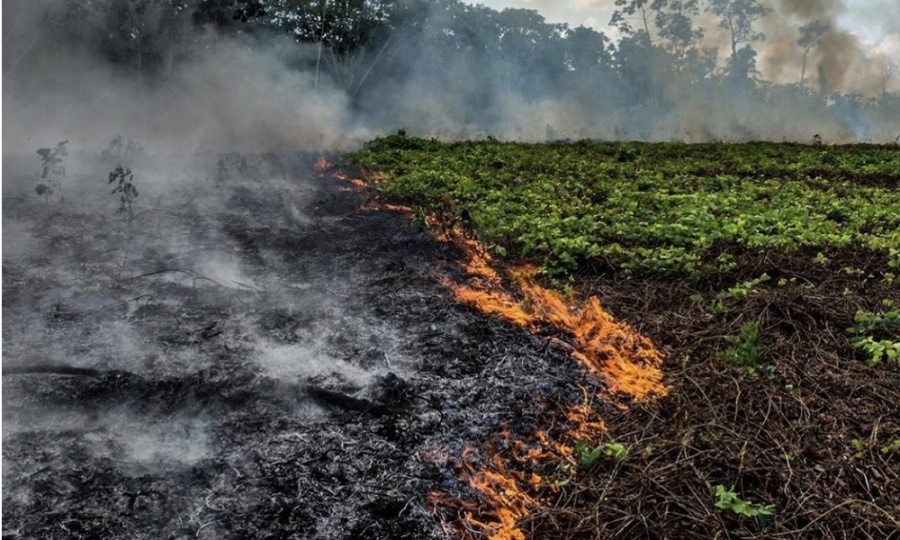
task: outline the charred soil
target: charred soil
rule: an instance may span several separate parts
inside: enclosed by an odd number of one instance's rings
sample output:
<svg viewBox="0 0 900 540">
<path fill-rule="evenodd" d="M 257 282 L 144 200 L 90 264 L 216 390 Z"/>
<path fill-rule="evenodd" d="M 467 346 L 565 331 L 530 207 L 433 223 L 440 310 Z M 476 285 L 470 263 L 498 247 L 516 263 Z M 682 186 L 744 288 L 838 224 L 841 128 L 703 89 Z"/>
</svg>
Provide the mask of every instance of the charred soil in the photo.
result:
<svg viewBox="0 0 900 540">
<path fill-rule="evenodd" d="M 348 192 L 330 177 L 315 176 L 308 156 L 247 156 L 228 178 L 213 176 L 185 187 L 142 191 L 144 206 L 130 227 L 105 204 L 104 190 L 79 192 L 70 185 L 89 186 L 96 174 L 69 178 L 68 201 L 47 203 L 12 189 L 4 198 L 3 309 L 3 534 L 5 538 L 421 538 L 446 536 L 428 494 L 475 499 L 477 495 L 458 478 L 458 459 L 465 447 L 488 439 L 502 427 L 526 434 L 538 429 L 555 404 L 581 398 L 579 367 L 562 351 L 547 350 L 540 339 L 459 305 L 433 278 L 438 263 L 451 265 L 458 253 L 389 212 L 359 212 L 367 196 Z"/>
</svg>

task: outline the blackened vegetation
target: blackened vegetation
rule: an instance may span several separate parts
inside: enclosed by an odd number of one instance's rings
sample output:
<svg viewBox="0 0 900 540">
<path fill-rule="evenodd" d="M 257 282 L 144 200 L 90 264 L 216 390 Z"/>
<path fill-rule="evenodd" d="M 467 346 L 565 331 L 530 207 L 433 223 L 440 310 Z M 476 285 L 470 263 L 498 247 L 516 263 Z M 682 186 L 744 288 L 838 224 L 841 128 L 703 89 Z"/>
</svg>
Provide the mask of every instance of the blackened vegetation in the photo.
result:
<svg viewBox="0 0 900 540">
<path fill-rule="evenodd" d="M 3 528 L 11 538 L 355 538 L 414 539 L 443 536 L 426 498 L 433 490 L 477 501 L 477 495 L 459 482 L 454 464 L 464 446 L 487 440 L 504 425 L 516 436 L 541 428 L 554 404 L 582 398 L 577 367 L 561 352 L 542 350 L 542 340 L 458 306 L 430 277 L 435 264 L 459 255 L 388 212 L 359 213 L 364 197 L 338 191 L 332 179 L 301 180 L 309 168 L 306 158 L 284 159 L 291 167 L 272 167 L 272 156 L 246 158 L 253 180 L 229 171 L 229 180 L 210 180 L 210 186 L 194 185 L 160 207 L 135 207 L 134 227 L 108 227 L 116 218 L 108 209 L 76 204 L 36 213 L 34 199 L 4 199 L 3 322 L 4 351 Z M 95 203 L 108 204 L 108 192 L 99 184 Z"/>
<path fill-rule="evenodd" d="M 41 148 L 36 151 L 40 158 L 41 166 L 40 180 L 35 189 L 36 194 L 43 197 L 48 201 L 53 194 L 61 188 L 61 179 L 65 177 L 66 170 L 63 164 L 65 158 L 68 154 L 68 150 L 66 147 L 69 141 L 62 141 L 52 148 Z"/>
<path fill-rule="evenodd" d="M 139 195 L 134 183 L 134 177 L 131 169 L 122 167 L 122 165 L 118 165 L 115 169 L 109 173 L 108 180 L 108 184 L 116 184 L 111 194 L 119 196 L 120 205 L 117 212 L 125 216 L 130 226 L 134 218 L 133 207 L 135 200 Z"/>
</svg>

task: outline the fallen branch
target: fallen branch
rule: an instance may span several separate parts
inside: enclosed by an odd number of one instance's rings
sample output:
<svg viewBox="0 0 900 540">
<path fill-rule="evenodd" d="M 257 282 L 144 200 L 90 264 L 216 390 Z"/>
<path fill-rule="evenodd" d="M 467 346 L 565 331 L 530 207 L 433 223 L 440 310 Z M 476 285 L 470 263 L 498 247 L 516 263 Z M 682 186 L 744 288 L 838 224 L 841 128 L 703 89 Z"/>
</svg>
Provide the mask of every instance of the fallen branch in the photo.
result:
<svg viewBox="0 0 900 540">
<path fill-rule="evenodd" d="M 155 271 L 124 279 L 122 282 L 126 282 L 161 274 L 171 272 L 187 274 L 195 280 L 200 279 L 209 281 L 217 285 L 222 286 L 222 284 L 195 271 L 187 269 L 166 269 Z"/>
<path fill-rule="evenodd" d="M 330 406 L 334 406 L 348 410 L 370 413 L 380 415 L 388 413 L 390 409 L 386 407 L 365 399 L 357 398 L 338 392 L 311 385 L 306 385 L 304 389 L 307 395 L 312 399 L 322 404 Z"/>
<path fill-rule="evenodd" d="M 64 365 L 40 364 L 34 365 L 2 366 L 2 376 L 24 374 L 46 374 L 65 375 L 80 376 L 97 377 L 103 374 L 100 370 L 89 368 L 82 368 Z"/>
</svg>

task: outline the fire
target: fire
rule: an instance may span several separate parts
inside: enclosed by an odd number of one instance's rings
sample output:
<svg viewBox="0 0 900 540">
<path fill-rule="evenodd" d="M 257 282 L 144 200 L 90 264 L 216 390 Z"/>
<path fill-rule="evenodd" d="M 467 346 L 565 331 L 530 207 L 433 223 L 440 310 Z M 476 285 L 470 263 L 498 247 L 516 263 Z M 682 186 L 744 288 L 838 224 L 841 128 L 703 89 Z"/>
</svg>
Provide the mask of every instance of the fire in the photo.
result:
<svg viewBox="0 0 900 540">
<path fill-rule="evenodd" d="M 527 265 L 510 269 L 508 273 L 521 292 L 522 300 L 502 287 L 502 280 L 495 268 L 489 252 L 479 243 L 456 231 L 451 239 L 466 254 L 462 267 L 473 278 L 462 284 L 446 278 L 441 281 L 450 288 L 458 301 L 471 305 L 483 313 L 496 316 L 532 331 L 550 327 L 560 332 L 563 337 L 556 340 L 569 346 L 573 356 L 581 362 L 587 370 L 604 381 L 613 394 L 628 396 L 637 401 L 665 394 L 666 388 L 662 383 L 662 356 L 648 339 L 636 332 L 626 323 L 615 321 L 594 296 L 572 307 L 557 293 L 542 287 L 535 282 L 536 268 Z"/>
<path fill-rule="evenodd" d="M 456 245 L 463 255 L 460 265 L 466 279 L 455 279 L 447 275 L 438 276 L 439 281 L 451 291 L 455 299 L 481 312 L 534 332 L 554 331 L 553 342 L 564 347 L 591 374 L 603 383 L 606 390 L 603 398 L 625 409 L 629 401 L 639 402 L 665 395 L 669 390 L 663 383 L 661 367 L 664 358 L 650 340 L 605 311 L 596 296 L 581 300 L 565 297 L 540 285 L 537 280 L 538 270 L 530 265 L 510 267 L 496 263 L 483 243 L 469 236 L 457 226 L 448 227 L 437 215 L 431 215 L 424 220 L 438 240 Z M 577 468 L 575 443 L 596 444 L 607 428 L 592 406 L 593 395 L 583 386 L 583 402 L 561 411 L 566 420 L 550 431 L 539 431 L 522 438 L 514 438 L 506 428 L 494 440 L 486 442 L 481 450 L 472 446 L 463 451 L 458 464 L 461 481 L 480 493 L 483 505 L 456 500 L 435 491 L 428 498 L 440 516 L 455 508 L 460 518 L 454 525 L 442 522 L 445 528 L 467 538 L 487 538 L 491 540 L 524 540 L 525 536 L 519 526 L 522 520 L 551 502 L 552 497 Z M 413 219 L 412 208 L 386 204 L 376 200 L 365 205 L 362 210 L 392 210 Z M 365 181 L 340 177 L 358 190 L 366 185 Z M 543 476 L 549 468 L 558 471 L 550 477 Z"/>
</svg>

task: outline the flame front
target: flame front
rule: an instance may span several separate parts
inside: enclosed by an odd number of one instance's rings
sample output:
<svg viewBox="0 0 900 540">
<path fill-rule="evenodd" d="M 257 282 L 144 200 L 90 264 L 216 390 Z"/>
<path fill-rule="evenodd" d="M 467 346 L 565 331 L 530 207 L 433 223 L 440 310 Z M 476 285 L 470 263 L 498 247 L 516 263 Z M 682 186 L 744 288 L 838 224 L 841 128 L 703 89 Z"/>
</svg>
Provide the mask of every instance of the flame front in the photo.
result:
<svg viewBox="0 0 900 540">
<path fill-rule="evenodd" d="M 480 312 L 503 320 L 533 332 L 554 330 L 557 335 L 550 340 L 564 347 L 595 377 L 604 382 L 607 394 L 602 397 L 624 408 L 627 400 L 638 402 L 666 395 L 668 391 L 662 380 L 661 366 L 663 357 L 650 340 L 632 329 L 627 323 L 615 321 L 595 296 L 583 301 L 566 298 L 539 285 L 536 280 L 538 270 L 532 266 L 505 267 L 495 263 L 484 243 L 468 236 L 458 227 L 447 227 L 438 216 L 432 215 L 425 220 L 438 240 L 456 245 L 463 254 L 460 266 L 467 279 L 456 280 L 446 275 L 438 276 L 439 281 L 451 291 L 457 301 L 471 306 Z M 491 540 L 525 540 L 520 522 L 546 505 L 577 467 L 575 443 L 596 444 L 607 428 L 592 407 L 594 397 L 583 387 L 583 402 L 563 410 L 565 428 L 537 432 L 518 440 L 505 429 L 493 440 L 485 442 L 482 448 L 470 447 L 463 451 L 459 465 L 461 480 L 481 494 L 483 504 L 455 500 L 437 491 L 428 497 L 440 516 L 456 510 L 460 520 L 449 525 L 449 530 L 465 538 L 487 538 Z M 415 215 L 409 207 L 387 205 L 374 200 L 360 210 L 391 210 L 411 218 Z M 358 189 L 366 182 L 342 177 Z M 555 465 L 556 478 L 541 476 Z M 510 292 L 505 283 L 513 284 L 518 293 Z"/>
<path fill-rule="evenodd" d="M 626 395 L 637 401 L 665 394 L 666 388 L 662 383 L 662 356 L 648 339 L 636 332 L 626 323 L 616 321 L 604 310 L 596 297 L 592 297 L 571 309 L 559 294 L 542 287 L 533 280 L 538 272 L 535 267 L 526 265 L 510 269 L 508 273 L 521 291 L 521 299 L 504 289 L 499 273 L 495 270 L 491 256 L 481 243 L 466 237 L 456 229 L 444 235 L 464 251 L 463 269 L 473 278 L 465 283 L 459 283 L 445 277 L 441 282 L 452 290 L 457 300 L 473 306 L 480 311 L 534 331 L 551 327 L 566 336 L 557 340 L 568 345 L 572 354 L 594 375 L 602 379 L 613 394 Z"/>
<path fill-rule="evenodd" d="M 559 294 L 542 287 L 534 280 L 539 270 L 532 266 L 521 266 L 508 269 L 506 273 L 521 293 L 517 296 L 503 287 L 503 280 L 485 246 L 454 228 L 437 236 L 458 245 L 465 255 L 461 264 L 469 279 L 462 282 L 443 275 L 440 281 L 452 291 L 456 300 L 472 306 L 482 313 L 499 318 L 532 331 L 556 330 L 560 335 L 552 339 L 566 348 L 592 374 L 604 382 L 610 397 L 626 397 L 639 401 L 663 395 L 669 390 L 663 385 L 661 367 L 663 357 L 648 339 L 633 330 L 628 324 L 615 321 L 594 296 L 583 302 L 568 302 Z M 480 492 L 489 504 L 478 518 L 470 511 L 463 513 L 463 536 L 475 538 L 470 532 L 473 528 L 492 540 L 525 540 L 518 523 L 546 504 L 545 499 L 557 490 L 557 484 L 546 480 L 536 473 L 546 463 L 568 463 L 571 471 L 575 467 L 573 442 L 581 441 L 594 445 L 606 429 L 593 410 L 590 397 L 585 389 L 584 403 L 571 406 L 565 413 L 569 428 L 554 439 L 542 431 L 531 435 L 532 450 L 525 453 L 516 451 L 529 443 L 518 441 L 514 444 L 495 445 L 490 460 L 480 468 L 474 468 L 468 454 L 463 456 L 462 479 Z M 500 440 L 505 440 L 510 436 L 504 431 Z"/>
</svg>

